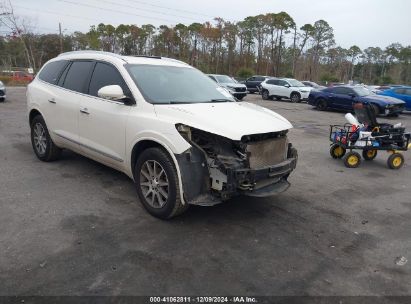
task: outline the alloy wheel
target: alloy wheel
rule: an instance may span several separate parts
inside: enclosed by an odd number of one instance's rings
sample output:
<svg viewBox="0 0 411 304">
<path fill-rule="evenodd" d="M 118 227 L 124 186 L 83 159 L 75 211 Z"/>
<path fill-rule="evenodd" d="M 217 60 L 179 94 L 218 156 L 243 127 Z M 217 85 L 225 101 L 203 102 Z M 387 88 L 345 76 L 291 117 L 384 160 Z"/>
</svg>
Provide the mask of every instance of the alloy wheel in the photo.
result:
<svg viewBox="0 0 411 304">
<path fill-rule="evenodd" d="M 150 206 L 154 208 L 162 208 L 166 204 L 169 194 L 169 183 L 167 175 L 164 169 L 161 164 L 154 160 L 148 160 L 144 162 L 140 170 L 140 187 L 143 195 L 145 199 Z"/>
<path fill-rule="evenodd" d="M 47 139 L 45 130 L 42 124 L 40 123 L 36 123 L 33 129 L 34 133 L 33 140 L 34 138 L 34 144 L 37 152 L 41 155 L 45 154 L 47 145 Z"/>
</svg>

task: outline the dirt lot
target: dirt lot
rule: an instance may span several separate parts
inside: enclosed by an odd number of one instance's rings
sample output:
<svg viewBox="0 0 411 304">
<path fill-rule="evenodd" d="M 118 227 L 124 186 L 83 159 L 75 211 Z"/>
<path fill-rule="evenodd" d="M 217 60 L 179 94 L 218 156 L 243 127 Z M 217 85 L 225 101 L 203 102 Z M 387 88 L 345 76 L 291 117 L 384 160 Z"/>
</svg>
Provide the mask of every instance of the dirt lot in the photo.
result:
<svg viewBox="0 0 411 304">
<path fill-rule="evenodd" d="M 319 112 L 304 104 L 261 100 L 260 96 L 250 95 L 248 100 L 274 110 L 288 118 L 295 126 L 289 136 L 298 149 L 300 157 L 297 169 L 290 178 L 292 186 L 286 193 L 267 199 L 239 198 L 215 207 L 194 207 L 182 216 L 170 221 L 162 221 L 149 216 L 139 203 L 133 184 L 125 175 L 67 151 L 61 160 L 53 163 L 40 163 L 32 151 L 26 114 L 24 88 L 9 88 L 7 101 L 0 106 L 0 295 L 233 295 L 411 295 L 411 261 L 401 267 L 395 263 L 396 258 L 403 256 L 411 260 L 411 173 L 411 153 L 405 154 L 406 164 L 399 172 L 386 168 L 387 153 L 380 154 L 375 161 L 364 163 L 357 169 L 346 169 L 341 161 L 331 159 L 329 155 L 328 128 L 330 123 L 344 123 L 343 113 Z M 411 115 L 404 114 L 389 121 L 401 121 L 411 126 Z"/>
</svg>

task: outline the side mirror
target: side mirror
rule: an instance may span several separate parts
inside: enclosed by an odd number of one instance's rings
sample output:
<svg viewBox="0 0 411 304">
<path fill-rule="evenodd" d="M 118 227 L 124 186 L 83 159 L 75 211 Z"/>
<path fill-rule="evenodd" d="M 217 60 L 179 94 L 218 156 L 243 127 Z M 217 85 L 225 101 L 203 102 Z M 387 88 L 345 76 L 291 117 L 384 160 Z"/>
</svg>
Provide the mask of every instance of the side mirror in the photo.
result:
<svg viewBox="0 0 411 304">
<path fill-rule="evenodd" d="M 110 86 L 105 86 L 98 90 L 98 96 L 101 98 L 116 101 L 117 101 L 128 98 L 125 96 L 123 91 L 121 87 L 118 85 L 108 85 Z"/>
<path fill-rule="evenodd" d="M 349 93 L 349 95 L 351 98 L 355 98 L 356 96 L 357 95 L 353 93 Z"/>
<path fill-rule="evenodd" d="M 290 85 L 289 84 L 285 84 L 284 87 L 290 88 Z"/>
</svg>

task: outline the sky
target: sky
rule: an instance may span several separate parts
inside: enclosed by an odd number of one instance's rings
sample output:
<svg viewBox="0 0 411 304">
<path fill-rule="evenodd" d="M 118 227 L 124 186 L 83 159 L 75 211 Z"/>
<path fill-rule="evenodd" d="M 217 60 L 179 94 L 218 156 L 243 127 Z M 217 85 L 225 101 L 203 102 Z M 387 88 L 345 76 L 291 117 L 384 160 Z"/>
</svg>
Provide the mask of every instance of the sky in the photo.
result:
<svg viewBox="0 0 411 304">
<path fill-rule="evenodd" d="M 39 33 L 52 32 L 57 33 L 59 21 L 65 33 L 70 33 L 77 30 L 86 32 L 92 24 L 109 23 L 116 26 L 120 24 L 135 24 L 139 25 L 148 23 L 158 26 L 162 24 L 173 25 L 180 23 L 189 24 L 196 22 L 212 21 L 215 16 L 231 21 L 240 21 L 248 16 L 285 11 L 293 18 L 299 27 L 307 23 L 313 23 L 317 20 L 324 19 L 333 27 L 336 43 L 345 48 L 356 45 L 363 49 L 370 46 L 378 46 L 383 48 L 394 42 L 398 42 L 404 45 L 411 45 L 411 0 L 283 0 L 168 0 L 11 0 L 16 14 L 30 21 Z"/>
</svg>

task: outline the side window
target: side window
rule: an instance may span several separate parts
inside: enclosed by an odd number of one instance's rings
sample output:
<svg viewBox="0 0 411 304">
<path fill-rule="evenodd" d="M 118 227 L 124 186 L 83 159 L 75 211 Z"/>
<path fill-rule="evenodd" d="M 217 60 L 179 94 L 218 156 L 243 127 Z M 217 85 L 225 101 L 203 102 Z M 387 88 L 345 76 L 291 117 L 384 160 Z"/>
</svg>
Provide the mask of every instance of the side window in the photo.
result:
<svg viewBox="0 0 411 304">
<path fill-rule="evenodd" d="M 397 94 L 406 94 L 406 90 L 402 88 L 400 89 L 396 89 L 393 91 Z"/>
<path fill-rule="evenodd" d="M 281 86 L 285 86 L 287 84 L 286 81 L 282 80 L 278 80 L 278 84 L 277 85 Z"/>
<path fill-rule="evenodd" d="M 266 83 L 271 85 L 275 85 L 275 80 L 267 80 Z"/>
<path fill-rule="evenodd" d="M 39 75 L 39 78 L 44 81 L 55 85 L 62 71 L 67 64 L 67 61 L 63 60 L 59 60 L 61 61 L 54 61 L 47 64 L 46 65 L 41 71 Z"/>
<path fill-rule="evenodd" d="M 71 65 L 69 69 L 65 78 L 63 86 L 64 88 L 78 92 L 84 93 L 87 83 L 86 83 L 89 77 L 90 71 L 95 62 L 89 61 L 74 61 Z"/>
<path fill-rule="evenodd" d="M 336 87 L 334 88 L 333 89 L 333 93 L 338 94 L 346 94 L 345 89 L 341 87 Z"/>
<path fill-rule="evenodd" d="M 95 67 L 90 83 L 89 88 L 89 95 L 98 97 L 98 90 L 105 86 L 112 85 L 119 85 L 122 89 L 125 95 L 131 95 L 127 86 L 121 75 L 115 67 L 106 63 L 102 63 L 98 62 Z"/>
<path fill-rule="evenodd" d="M 249 81 L 255 81 L 256 79 L 256 77 L 252 77 L 247 80 Z"/>
<path fill-rule="evenodd" d="M 257 77 L 257 79 L 255 80 L 259 81 L 263 81 L 266 79 L 263 77 Z"/>
<path fill-rule="evenodd" d="M 343 88 L 343 92 L 342 94 L 348 95 L 353 94 L 358 95 L 354 92 L 355 91 L 349 88 Z"/>
</svg>

